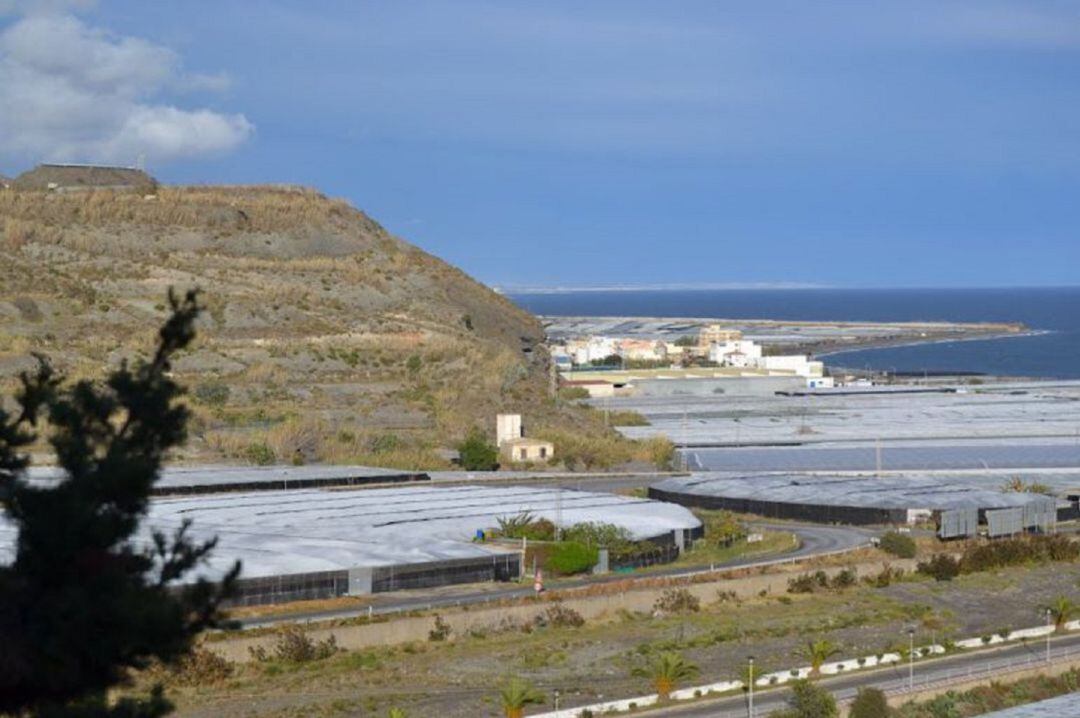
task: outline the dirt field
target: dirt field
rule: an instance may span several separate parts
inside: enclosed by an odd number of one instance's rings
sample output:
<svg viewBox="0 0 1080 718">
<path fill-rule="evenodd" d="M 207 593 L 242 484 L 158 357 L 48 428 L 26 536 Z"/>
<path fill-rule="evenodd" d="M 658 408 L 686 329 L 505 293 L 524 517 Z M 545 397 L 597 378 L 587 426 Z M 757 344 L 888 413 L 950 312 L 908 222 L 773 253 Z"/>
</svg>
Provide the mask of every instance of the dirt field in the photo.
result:
<svg viewBox="0 0 1080 718">
<path fill-rule="evenodd" d="M 763 671 L 801 664 L 795 654 L 808 640 L 826 637 L 840 646 L 846 657 L 879 653 L 903 643 L 908 626 L 916 628 L 918 641 L 978 635 L 1040 623 L 1039 608 L 1060 593 L 1077 596 L 1076 565 L 1056 565 L 966 576 L 944 584 L 913 578 L 881 589 L 865 587 L 805 595 L 780 595 L 733 603 L 720 594 L 697 613 L 667 616 L 631 613 L 573 628 L 507 626 L 505 631 L 408 644 L 391 649 L 345 652 L 303 665 L 274 661 L 234 667 L 234 675 L 218 685 L 197 687 L 170 686 L 169 694 L 178 702 L 180 716 L 382 716 L 392 704 L 408 709 L 410 715 L 438 715 L 448 718 L 471 718 L 498 714 L 494 696 L 500 681 L 511 675 L 524 676 L 549 693 L 558 687 L 566 705 L 648 691 L 643 679 L 629 676 L 631 668 L 652 652 L 676 649 L 701 667 L 701 682 L 737 677 L 746 656 L 753 653 Z"/>
</svg>

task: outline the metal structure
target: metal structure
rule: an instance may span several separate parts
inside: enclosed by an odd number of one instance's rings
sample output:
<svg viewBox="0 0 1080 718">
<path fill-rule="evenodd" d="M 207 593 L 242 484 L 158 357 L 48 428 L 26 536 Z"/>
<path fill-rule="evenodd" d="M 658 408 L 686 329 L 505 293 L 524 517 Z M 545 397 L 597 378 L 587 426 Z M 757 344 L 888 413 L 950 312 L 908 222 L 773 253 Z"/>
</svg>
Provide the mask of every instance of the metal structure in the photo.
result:
<svg viewBox="0 0 1080 718">
<path fill-rule="evenodd" d="M 1055 528 L 1059 503 L 1068 508 L 1066 501 L 1035 493 L 1001 491 L 999 478 L 996 485 L 972 476 L 942 478 L 928 475 L 891 475 L 881 476 L 802 474 L 760 474 L 744 475 L 705 473 L 663 480 L 649 488 L 650 498 L 682 505 L 729 510 L 772 518 L 861 525 L 886 524 L 908 524 L 931 519 L 937 522 L 939 537 L 951 538 L 976 535 L 981 523 L 989 523 L 991 536 L 1008 535 L 1026 531 L 1050 532 Z"/>
<path fill-rule="evenodd" d="M 961 508 L 942 511 L 938 513 L 938 529 L 937 534 L 940 539 L 946 539 L 957 538 L 975 535 L 978 529 L 978 510 L 974 508 Z"/>
</svg>

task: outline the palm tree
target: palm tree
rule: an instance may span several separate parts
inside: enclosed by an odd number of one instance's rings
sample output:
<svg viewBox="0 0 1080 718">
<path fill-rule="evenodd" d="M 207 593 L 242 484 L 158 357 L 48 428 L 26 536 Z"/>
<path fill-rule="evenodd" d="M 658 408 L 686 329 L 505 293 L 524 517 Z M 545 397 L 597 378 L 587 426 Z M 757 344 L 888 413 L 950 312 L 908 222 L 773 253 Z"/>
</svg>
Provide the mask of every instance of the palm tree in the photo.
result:
<svg viewBox="0 0 1080 718">
<path fill-rule="evenodd" d="M 1073 616 L 1077 614 L 1078 605 L 1064 595 L 1059 595 L 1048 608 L 1054 621 L 1055 631 L 1059 632 L 1063 630 L 1066 623 L 1072 620 Z"/>
<path fill-rule="evenodd" d="M 698 666 L 684 659 L 680 654 L 673 652 L 665 652 L 654 657 L 644 666 L 639 666 L 633 670 L 633 675 L 648 678 L 652 683 L 661 699 L 667 699 L 678 683 L 685 681 L 698 675 L 699 671 Z"/>
<path fill-rule="evenodd" d="M 809 675 L 811 677 L 819 675 L 821 666 L 831 657 L 838 654 L 840 650 L 837 646 L 827 639 L 822 639 L 809 642 L 798 654 L 810 662 L 811 668 Z"/>
<path fill-rule="evenodd" d="M 530 683 L 514 676 L 500 690 L 500 698 L 506 718 L 523 718 L 525 706 L 532 704 L 539 704 L 544 702 L 544 696 Z"/>
</svg>

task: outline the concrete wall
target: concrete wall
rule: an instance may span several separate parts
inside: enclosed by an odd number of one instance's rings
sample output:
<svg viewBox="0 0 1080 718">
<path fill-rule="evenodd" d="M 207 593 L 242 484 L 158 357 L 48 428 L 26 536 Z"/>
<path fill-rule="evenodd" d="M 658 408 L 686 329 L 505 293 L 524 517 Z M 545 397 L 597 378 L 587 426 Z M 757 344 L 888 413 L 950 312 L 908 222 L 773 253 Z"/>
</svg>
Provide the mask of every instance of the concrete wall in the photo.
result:
<svg viewBox="0 0 1080 718">
<path fill-rule="evenodd" d="M 428 640 L 428 634 L 434 625 L 434 615 L 390 619 L 381 623 L 311 630 L 309 634 L 313 640 L 321 640 L 334 635 L 340 647 L 351 650 Z M 524 623 L 533 619 L 548 607 L 548 601 L 531 601 L 523 605 L 488 608 L 473 606 L 468 610 L 447 609 L 439 614 L 452 630 L 452 637 L 465 635 L 474 630 L 496 630 L 508 623 Z M 588 622 L 614 616 L 620 611 L 651 612 L 656 600 L 672 587 L 667 587 L 647 588 L 608 595 L 573 597 L 575 592 L 568 592 L 561 605 L 579 612 Z M 786 595 L 789 578 L 817 569 L 808 567 L 798 572 L 776 573 L 684 585 L 690 592 L 706 604 L 716 603 L 721 593 L 732 594 L 741 600 L 756 597 L 763 592 L 772 595 Z M 241 637 L 207 644 L 208 648 L 233 661 L 244 662 L 251 660 L 247 648 L 257 646 L 272 647 L 275 635 Z M 916 560 L 891 560 L 849 565 L 860 577 L 879 574 L 886 564 L 895 569 L 914 571 Z M 846 567 L 822 568 L 828 575 L 834 575 Z"/>
</svg>

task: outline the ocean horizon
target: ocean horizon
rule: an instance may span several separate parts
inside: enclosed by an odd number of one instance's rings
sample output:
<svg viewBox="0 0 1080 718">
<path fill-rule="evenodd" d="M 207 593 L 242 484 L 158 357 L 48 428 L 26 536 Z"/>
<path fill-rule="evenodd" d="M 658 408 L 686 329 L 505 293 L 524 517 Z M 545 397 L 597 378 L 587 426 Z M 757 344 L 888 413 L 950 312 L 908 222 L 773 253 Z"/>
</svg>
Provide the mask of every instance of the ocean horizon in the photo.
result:
<svg viewBox="0 0 1080 718">
<path fill-rule="evenodd" d="M 1031 331 L 1022 335 L 988 339 L 925 343 L 831 353 L 822 356 L 828 366 L 898 372 L 927 373 L 957 372 L 1018 377 L 1071 379 L 1080 378 L 1080 287 L 853 289 L 827 288 L 743 288 L 713 289 L 609 289 L 509 292 L 505 295 L 534 314 L 553 316 L 618 316 L 737 319 L 769 319 L 795 321 L 908 322 L 1020 322 Z"/>
</svg>

